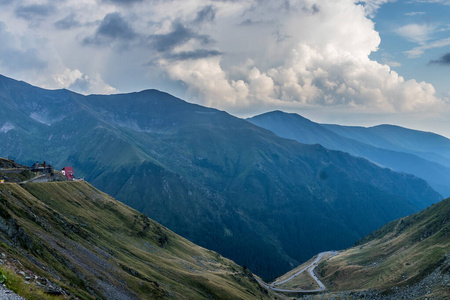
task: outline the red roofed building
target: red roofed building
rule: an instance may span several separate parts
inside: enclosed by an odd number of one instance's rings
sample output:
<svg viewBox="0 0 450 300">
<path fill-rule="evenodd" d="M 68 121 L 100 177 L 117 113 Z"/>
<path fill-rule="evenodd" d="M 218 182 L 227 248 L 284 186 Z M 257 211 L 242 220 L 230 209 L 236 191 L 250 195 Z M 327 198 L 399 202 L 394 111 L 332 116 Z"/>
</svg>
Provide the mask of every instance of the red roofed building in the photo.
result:
<svg viewBox="0 0 450 300">
<path fill-rule="evenodd" d="M 65 176 L 70 180 L 73 180 L 74 178 L 74 172 L 72 167 L 64 167 L 61 171 L 61 173 Z"/>
</svg>

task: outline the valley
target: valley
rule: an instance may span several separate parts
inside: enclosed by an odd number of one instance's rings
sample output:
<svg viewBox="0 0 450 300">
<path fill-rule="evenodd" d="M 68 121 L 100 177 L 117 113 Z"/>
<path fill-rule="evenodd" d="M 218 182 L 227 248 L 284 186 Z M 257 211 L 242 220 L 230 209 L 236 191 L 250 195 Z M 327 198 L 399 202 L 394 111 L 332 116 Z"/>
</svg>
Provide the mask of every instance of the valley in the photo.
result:
<svg viewBox="0 0 450 300">
<path fill-rule="evenodd" d="M 383 227 L 361 240 L 353 247 L 343 250 L 320 261 L 316 269 L 316 274 L 328 290 L 322 294 L 308 296 L 307 292 L 300 292 L 300 287 L 311 287 L 310 277 L 300 275 L 307 269 L 320 259 L 319 256 L 310 260 L 274 281 L 267 289 L 280 285 L 287 295 L 299 297 L 306 299 L 346 299 L 350 298 L 381 299 L 446 299 L 450 298 L 450 216 L 450 198 L 417 213 L 392 222 Z"/>
<path fill-rule="evenodd" d="M 244 0 L 0 0 L 0 300 L 450 300 L 450 0 Z"/>
<path fill-rule="evenodd" d="M 346 153 L 330 150 L 319 145 L 308 145 L 280 137 L 269 131 L 221 111 L 189 103 L 165 93 L 154 90 L 126 94 L 85 96 L 65 90 L 46 90 L 4 77 L 0 77 L 0 124 L 10 124 L 1 133 L 0 156 L 9 157 L 29 166 L 35 159 L 44 160 L 55 166 L 73 166 L 78 175 L 95 186 L 193 242 L 221 254 L 247 267 L 265 280 L 276 278 L 317 253 L 331 249 L 341 249 L 349 246 L 369 233 L 390 221 L 413 213 L 441 200 L 442 196 L 425 181 L 409 174 L 395 172 Z"/>
<path fill-rule="evenodd" d="M 441 288 L 424 283 L 431 276 L 445 282 L 441 271 L 446 269 L 444 257 L 448 252 L 447 219 L 436 213 L 446 209 L 447 200 L 441 201 L 446 179 L 446 139 L 425 133 L 425 139 L 435 139 L 434 148 L 420 147 L 412 142 L 424 133 L 405 131 L 414 138 L 404 139 L 384 133 L 385 139 L 362 130 L 361 142 L 351 139 L 352 129 L 345 129 L 346 135 L 332 131 L 330 127 L 279 112 L 269 113 L 269 125 L 259 124 L 261 117 L 248 121 L 234 117 L 225 112 L 189 103 L 153 89 L 129 94 L 84 96 L 65 90 L 50 91 L 0 76 L 0 103 L 6 108 L 0 112 L 0 123 L 9 124 L 1 133 L 0 155 L 16 159 L 0 159 L 1 201 L 0 247 L 3 257 L 2 270 L 12 281 L 8 283 L 12 290 L 33 299 L 55 293 L 62 299 L 74 295 L 82 299 L 100 298 L 113 299 L 190 299 L 205 298 L 228 299 L 283 299 L 292 295 L 307 297 L 353 293 L 395 293 L 394 288 L 408 289 L 398 276 L 410 282 L 429 286 L 438 297 L 445 294 Z M 47 160 L 47 165 L 72 166 L 85 181 L 72 181 L 56 170 L 44 175 L 27 167 L 37 160 Z M 420 219 L 441 220 L 425 230 L 422 244 L 403 233 L 422 231 Z M 433 181 L 428 175 L 422 178 L 406 173 L 412 170 L 384 166 L 391 161 L 437 175 Z M 381 263 L 398 252 L 424 260 L 419 266 L 403 260 L 401 268 L 395 256 L 386 266 Z M 421 254 L 432 247 L 434 255 L 428 260 Z M 402 222 L 411 225 L 409 231 L 401 226 Z M 444 240 L 433 238 L 439 231 Z M 269 128 L 275 123 L 285 129 Z M 328 249 L 346 249 L 337 253 Z M 97 187 L 112 195 L 98 191 Z"/>
</svg>

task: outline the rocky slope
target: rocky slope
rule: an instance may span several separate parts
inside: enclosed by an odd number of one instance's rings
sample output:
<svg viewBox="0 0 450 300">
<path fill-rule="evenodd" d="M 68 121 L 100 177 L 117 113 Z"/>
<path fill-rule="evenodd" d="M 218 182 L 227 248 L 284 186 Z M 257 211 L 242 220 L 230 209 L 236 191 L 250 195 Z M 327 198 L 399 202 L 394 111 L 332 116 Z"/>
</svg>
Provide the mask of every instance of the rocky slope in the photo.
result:
<svg viewBox="0 0 450 300">
<path fill-rule="evenodd" d="M 10 183 L 0 185 L 0 277 L 5 278 L 7 287 L 28 299 L 126 299 L 268 299 L 273 297 L 262 290 L 253 278 L 251 272 L 214 252 L 195 245 L 127 206 L 94 188 L 86 182 L 67 182 L 28 183 L 21 185 Z"/>
</svg>

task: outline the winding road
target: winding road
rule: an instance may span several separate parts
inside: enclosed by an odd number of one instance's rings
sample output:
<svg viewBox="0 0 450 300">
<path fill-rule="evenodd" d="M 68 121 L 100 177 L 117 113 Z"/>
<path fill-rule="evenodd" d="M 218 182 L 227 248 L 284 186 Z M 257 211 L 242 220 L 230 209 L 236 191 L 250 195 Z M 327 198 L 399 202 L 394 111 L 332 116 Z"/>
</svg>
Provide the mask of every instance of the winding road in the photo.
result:
<svg viewBox="0 0 450 300">
<path fill-rule="evenodd" d="M 325 290 L 326 288 L 322 282 L 318 278 L 315 274 L 314 271 L 320 261 L 324 257 L 322 256 L 329 254 L 331 258 L 339 253 L 335 251 L 327 251 L 318 254 L 316 259 L 312 263 L 307 266 L 286 279 L 272 284 L 268 284 L 262 281 L 255 277 L 254 277 L 258 282 L 260 284 L 264 287 L 271 290 L 281 292 L 309 293 L 319 292 Z M 302 273 L 307 270 L 310 275 L 316 282 L 320 288 L 312 290 L 296 289 L 297 290 L 289 289 L 284 289 L 275 287 L 290 281 Z"/>
</svg>

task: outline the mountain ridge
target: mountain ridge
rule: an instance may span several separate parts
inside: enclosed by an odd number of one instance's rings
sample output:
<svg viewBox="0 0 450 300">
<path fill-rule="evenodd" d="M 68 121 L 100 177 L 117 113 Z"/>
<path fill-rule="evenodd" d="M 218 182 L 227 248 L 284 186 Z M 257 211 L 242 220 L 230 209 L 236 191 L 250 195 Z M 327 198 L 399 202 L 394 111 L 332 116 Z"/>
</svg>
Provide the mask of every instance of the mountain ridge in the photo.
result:
<svg viewBox="0 0 450 300">
<path fill-rule="evenodd" d="M 83 177 L 94 185 L 194 242 L 230 258 L 266 279 L 279 275 L 315 253 L 332 248 L 341 248 L 349 245 L 390 220 L 409 214 L 440 200 L 440 196 L 425 182 L 412 176 L 379 168 L 365 160 L 341 152 L 328 150 L 318 145 L 312 146 L 281 138 L 267 130 L 218 110 L 191 104 L 165 93 L 150 90 L 130 94 L 85 96 L 63 90 L 49 91 L 18 84 L 0 90 L 0 103 L 11 107 L 10 111 L 0 116 L 0 126 L 9 122 L 14 128 L 1 133 L 0 155 L 7 156 L 13 153 L 12 158 L 24 163 L 33 163 L 29 158 L 44 158 L 54 166 L 74 166 L 77 177 Z M 326 232 L 327 239 L 318 239 L 318 232 Z M 367 213 L 368 206 L 374 210 L 372 214 Z"/>
<path fill-rule="evenodd" d="M 450 195 L 450 169 L 447 165 L 447 159 L 437 153 L 425 153 L 393 145 L 395 138 L 390 138 L 392 143 L 387 141 L 388 129 L 395 126 L 383 125 L 367 128 L 363 127 L 319 124 L 296 114 L 290 114 L 279 111 L 275 111 L 253 117 L 247 120 L 257 125 L 272 131 L 280 136 L 298 141 L 303 143 L 312 144 L 318 143 L 330 149 L 343 151 L 359 157 L 363 157 L 380 166 L 390 168 L 396 171 L 408 173 L 424 179 L 435 189 L 443 195 Z M 438 135 L 406 129 L 398 126 L 394 127 L 404 132 L 414 133 L 412 138 L 402 138 L 412 144 L 426 144 L 425 141 L 413 143 L 417 133 L 426 137 L 430 135 L 438 137 L 450 149 L 450 140 Z M 379 130 L 383 129 L 383 134 L 365 134 L 369 130 Z M 389 134 L 400 140 L 398 134 Z M 442 145 L 443 150 L 447 149 Z"/>
</svg>

